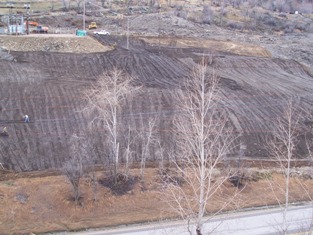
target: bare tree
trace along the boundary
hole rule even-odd
[[[228,178],[227,174],[223,175],[218,173],[218,165],[223,162],[225,155],[233,148],[235,137],[233,132],[231,126],[227,120],[227,115],[220,105],[222,99],[220,95],[218,84],[219,80],[214,71],[210,71],[206,63],[202,62],[202,64],[196,65],[191,76],[186,81],[181,89],[177,91],[175,101],[178,105],[179,110],[181,111],[175,121],[175,130],[179,151],[171,156],[171,163],[175,165],[176,173],[175,177],[181,177],[181,180],[176,180],[173,176],[167,185],[166,193],[170,207],[184,219],[188,221],[188,225],[193,224],[196,226],[196,234],[200,235],[203,233],[202,229],[203,221],[213,197],[221,188],[223,184]],[[184,182],[184,187],[181,187],[181,182]]]
[[[160,172],[163,172],[164,170],[164,164],[165,158],[164,160],[165,156],[164,157],[165,153],[164,153],[165,151],[162,145],[160,140],[158,140],[157,143],[157,149],[155,155],[156,155],[156,159],[158,162],[158,167]]]
[[[214,14],[212,10],[208,5],[204,5],[203,7],[202,16],[202,22],[205,24],[211,24],[213,22],[214,18]]]
[[[55,11],[54,10],[55,3],[54,0],[50,0],[51,4],[51,11]]]
[[[124,153],[125,167],[125,174],[128,179],[129,174],[129,170],[132,162],[133,153],[132,148],[131,148],[133,144],[136,139],[133,132],[130,127],[128,127],[128,131],[126,135],[124,137],[125,149]]]
[[[280,229],[279,229],[281,233],[286,234],[288,233],[288,228],[287,217],[289,205],[289,187],[291,167],[291,161],[295,160],[296,154],[296,148],[298,140],[299,131],[299,114],[295,108],[292,100],[290,100],[285,111],[283,113],[282,117],[280,117],[275,125],[275,129],[273,133],[273,137],[268,142],[269,150],[271,154],[277,161],[285,179],[284,182],[284,187],[280,187],[278,191],[283,192],[284,196],[284,200],[282,201],[279,196],[275,194],[277,187],[274,188],[273,185],[271,185],[277,201],[283,210],[283,223]]]
[[[148,119],[147,124],[144,124],[143,121],[143,117],[141,117],[141,128],[139,136],[140,140],[141,145],[142,143],[141,152],[140,172],[141,179],[144,179],[144,173],[146,162],[146,160],[149,154],[149,150],[151,145],[154,141],[154,132],[156,121],[156,120],[157,119],[153,118]]]
[[[105,6],[105,2],[107,2],[105,0],[101,0],[101,5],[104,9]]]
[[[92,88],[87,91],[85,96],[88,102],[85,111],[91,119],[90,124],[91,128],[103,128],[107,131],[105,133],[108,141],[109,151],[109,160],[113,160],[113,174],[116,184],[118,167],[120,156],[120,147],[119,134],[126,129],[119,126],[122,112],[122,105],[125,104],[126,98],[139,88],[134,87],[131,83],[133,79],[116,68],[100,77],[96,84]]]
[[[62,0],[63,8],[66,12],[67,11],[70,9],[71,0]]]
[[[242,0],[232,0],[231,3],[233,7],[234,8],[238,8],[238,10],[242,2]]]
[[[79,199],[81,195],[79,186],[80,182],[81,177],[82,178],[86,171],[88,167],[88,161],[89,155],[88,146],[87,146],[84,138],[76,135],[72,135],[70,142],[69,157],[69,161],[65,162],[62,169],[71,184],[73,188],[74,194],[74,199],[77,204],[79,200]]]
[[[78,13],[82,13],[83,12],[83,8],[84,0],[73,0],[76,6],[76,10]]]

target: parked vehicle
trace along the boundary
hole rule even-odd
[[[101,30],[99,31],[95,31],[94,34],[97,35],[110,35],[110,32],[109,32],[105,30]]]
[[[36,27],[38,28],[33,31],[36,33],[48,33],[48,27],[42,26],[40,25]]]
[[[91,22],[88,27],[89,30],[94,29],[98,28],[97,27],[97,26],[96,22]]]
[[[27,22],[29,26],[34,26],[38,27],[39,25],[39,23],[34,21],[25,21],[24,23],[26,26]]]

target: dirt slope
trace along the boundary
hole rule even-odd
[[[157,45],[161,45],[166,47],[189,48],[194,48],[201,47],[206,48],[209,50],[213,50],[222,52],[231,53],[238,55],[252,56],[261,57],[270,57],[271,55],[267,50],[262,47],[245,43],[246,44],[230,41],[224,41],[212,40],[197,38],[175,38],[167,37],[169,38],[162,37],[164,38],[152,37],[139,37],[150,44]]]
[[[82,98],[84,90],[88,87],[106,70],[116,66],[133,75],[144,87],[142,92],[129,102],[129,107],[124,110],[123,123],[136,128],[140,127],[140,120],[160,115],[160,121],[158,125],[158,135],[166,150],[173,147],[173,138],[170,131],[172,117],[178,112],[173,105],[171,90],[177,86],[189,74],[194,63],[200,61],[204,52],[207,53],[208,48],[162,46],[150,45],[143,40],[131,39],[130,50],[125,50],[126,39],[122,37],[101,37],[97,39],[105,45],[115,45],[116,50],[100,53],[82,53],[78,54],[42,52],[11,52],[16,61],[0,61],[0,128],[7,126],[10,136],[6,138],[0,138],[1,149],[0,160],[6,168],[21,171],[48,169],[61,167],[66,159],[69,137],[74,133],[83,131],[88,121],[80,112],[84,106]],[[294,97],[304,110],[310,110],[312,106],[312,96],[313,84],[312,75],[300,64],[292,60],[285,60],[266,57],[239,56],[228,52],[216,51],[213,66],[219,74],[224,97],[224,105],[227,109],[235,129],[244,133],[239,147],[245,150],[245,156],[252,158],[261,157],[267,157],[264,145],[264,139],[271,133],[273,122],[281,113],[288,97]],[[95,154],[99,157],[104,147],[101,142],[103,130],[98,130],[97,134],[99,143],[95,149]],[[28,114],[31,119],[31,124],[24,124],[21,120],[23,114]],[[139,162],[140,154],[134,154],[134,160]],[[155,151],[151,151],[150,160],[155,159]],[[136,147],[139,153],[140,144]],[[238,146],[234,151],[235,157]]]

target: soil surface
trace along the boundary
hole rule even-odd
[[[108,14],[104,12],[104,16],[87,16],[86,19],[87,24],[93,21],[97,22],[99,29],[105,29],[109,31],[114,35],[127,35],[127,19],[129,19],[129,35],[146,36],[155,36],[168,37],[173,39],[177,38],[187,38],[208,39],[222,41],[228,41],[246,44],[247,43],[264,47],[276,58],[289,59],[294,59],[309,67],[313,70],[313,49],[311,45],[313,34],[296,30],[292,33],[285,33],[282,31],[273,31],[271,26],[267,26],[264,30],[255,30],[244,29],[238,30],[225,27],[220,27],[213,24],[203,24],[196,20],[186,19],[175,15],[175,8],[154,12],[150,8],[148,12],[141,8],[141,12],[134,12],[123,17],[124,11],[117,15]],[[68,13],[39,17],[37,20],[56,29],[61,28],[81,28],[82,15],[72,12]],[[305,15],[286,14],[286,18],[282,18],[279,13],[272,13],[276,19],[285,23],[304,25],[313,25],[313,16]],[[201,16],[202,8],[198,6],[188,6],[184,4],[188,12],[193,12]],[[228,15],[237,14],[242,14],[230,7],[228,9]]]
[[[92,53],[65,53],[60,48],[60,52],[32,51],[7,51],[14,59],[0,61],[0,128],[7,127],[9,137],[0,137],[1,150],[0,161],[7,170],[28,171],[60,168],[65,161],[70,137],[73,133],[84,132],[89,120],[82,113],[85,104],[83,99],[84,91],[92,85],[105,71],[118,67],[136,78],[136,84],[142,84],[144,89],[128,102],[123,111],[122,126],[131,126],[135,129],[140,129],[141,120],[158,116],[157,135],[166,151],[173,148],[172,120],[180,111],[175,108],[171,91],[188,77],[194,64],[201,61],[204,55],[215,55],[210,69],[215,70],[220,78],[222,92],[223,108],[226,108],[235,131],[242,134],[233,152],[229,154],[230,158],[238,156],[240,150],[247,158],[268,158],[264,140],[271,134],[275,120],[281,115],[289,98],[293,98],[304,112],[310,112],[312,105],[313,76],[309,68],[294,60],[270,57],[271,53],[263,48],[254,45],[231,42],[193,39],[132,37],[130,41],[129,50],[126,49],[127,41],[124,36],[97,36],[96,40],[87,38],[61,38],[72,43],[74,51],[77,40],[93,48],[98,48],[99,44],[102,49],[114,47],[112,51]],[[104,130],[98,129],[95,133],[99,138],[99,143],[95,149],[98,163],[102,152],[106,151],[101,143],[101,134]],[[135,149],[134,161],[140,161],[140,143]],[[302,120],[303,135],[312,129],[304,124],[306,120]],[[155,151],[150,151],[149,161],[154,161],[157,157]],[[23,123],[22,118],[25,114],[29,115],[31,123]],[[41,36],[33,40],[42,40],[53,41],[54,38],[47,39]],[[24,40],[24,37],[18,37],[11,41]],[[305,149],[300,149],[301,156],[305,156]]]
[[[49,35],[41,34],[29,34],[31,35],[15,36],[0,36],[0,47],[9,51],[34,51],[57,52],[80,53],[105,52],[111,49],[110,47],[107,47],[99,43],[90,37],[78,37],[72,34],[47,34]]]
[[[85,106],[84,93],[105,72],[116,66],[136,78],[134,86],[142,85],[143,89],[128,101],[120,118],[123,126],[130,126],[140,130],[142,121],[152,117],[158,117],[156,137],[166,152],[175,146],[172,129],[174,116],[182,112],[175,107],[172,92],[183,81],[188,78],[193,66],[204,58],[213,56],[213,62],[209,69],[218,73],[222,93],[223,109],[227,110],[232,125],[237,133],[241,133],[233,152],[227,158],[236,162],[239,152],[242,159],[253,165],[255,161],[270,160],[266,148],[266,139],[271,135],[276,119],[281,116],[289,98],[293,98],[302,114],[299,131],[301,139],[298,149],[298,157],[306,157],[304,141],[306,136],[311,136],[311,113],[313,102],[313,61],[312,34],[294,33],[290,34],[276,33],[264,33],[242,30],[230,30],[211,25],[197,23],[175,16],[173,12],[163,13],[152,12],[129,17],[130,44],[127,49],[126,29],[127,17],[114,16],[98,17],[93,16],[87,17],[87,22],[96,21],[99,27],[110,31],[112,36],[96,36],[82,38],[66,35],[45,35],[0,37],[0,130],[6,126],[9,136],[0,136],[0,168],[5,168],[0,177],[0,234],[57,231],[107,226],[168,218],[173,216],[160,193],[164,189],[158,184],[156,169],[147,169],[145,182],[135,181],[132,189],[122,196],[116,196],[105,186],[110,182],[99,172],[96,199],[88,176],[81,182],[83,197],[78,207],[71,200],[71,188],[64,176],[59,176],[59,170],[68,158],[69,140],[73,134],[84,134],[89,121],[81,112]],[[255,182],[248,182],[239,199],[228,209],[276,204],[269,181],[263,178]],[[66,13],[39,17],[39,22],[48,26],[52,33],[67,27],[81,27],[81,15]],[[293,177],[291,184],[291,201],[312,200],[312,179]],[[108,152],[103,143],[104,129],[99,129],[93,133],[98,141],[94,147],[96,163],[101,163],[100,155]],[[151,149],[148,161],[155,165],[159,157],[155,147]],[[135,146],[133,162],[140,162],[140,143]],[[231,184],[216,197],[227,198],[228,193],[235,190]],[[283,185],[282,174],[273,174],[272,182]],[[30,123],[24,123],[22,118],[26,113],[30,118]],[[273,167],[272,161],[260,161],[267,167]],[[211,209],[213,211],[220,206],[217,201]],[[133,176],[139,175],[138,170],[132,170]],[[304,194],[303,187],[302,181],[307,189]]]

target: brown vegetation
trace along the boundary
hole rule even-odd
[[[92,185],[89,178],[84,178],[80,184],[82,194],[81,205],[77,205],[71,200],[72,194],[70,186],[68,182],[64,176],[55,176],[28,178],[10,179],[0,182],[0,203],[1,201],[0,214],[1,219],[0,226],[0,234],[6,234],[10,233],[19,234],[24,234],[32,232],[36,233],[52,231],[61,231],[76,230],[93,227],[113,226],[122,224],[133,223],[147,222],[155,220],[161,220],[175,216],[169,209],[161,192],[162,184],[158,183],[159,176],[156,169],[148,168],[145,174],[145,186],[137,182],[132,189],[122,196],[114,196],[113,192],[108,188],[98,184],[98,199],[94,202]],[[246,184],[241,194],[239,194],[234,202],[226,209],[234,209],[248,207],[254,207],[263,205],[267,206],[276,204],[276,200],[268,183],[268,179],[274,183],[284,185],[284,178],[281,174],[261,172],[257,174],[255,170],[249,170],[250,180]],[[297,201],[304,201],[310,199],[306,194],[300,193],[304,191],[299,183],[299,178],[292,177],[290,183],[290,198],[292,202]],[[217,211],[223,202],[221,198],[225,199],[236,189],[229,183],[225,183],[223,190],[218,193],[209,207],[209,212]],[[307,188],[310,195],[313,193],[313,181],[309,179],[300,179]],[[140,175],[139,169],[130,171],[132,175]],[[98,174],[99,179],[106,177],[100,172]],[[285,197],[283,193],[278,195],[281,199]]]

